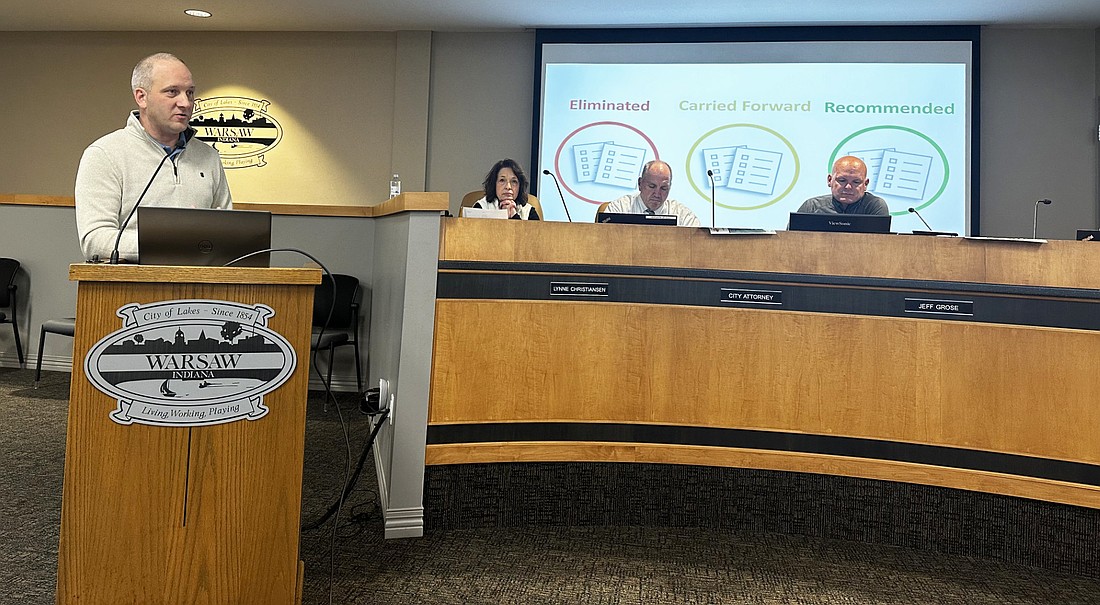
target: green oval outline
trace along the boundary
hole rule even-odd
[[[826,168],[827,173],[831,175],[832,167],[840,150],[847,142],[860,135],[870,131],[884,129],[895,129],[912,133],[925,140],[934,147],[939,154],[944,168],[944,174],[943,181],[939,189],[927,202],[915,207],[916,210],[921,210],[929,206],[943,194],[949,181],[950,173],[950,167],[945,153],[935,141],[926,135],[914,129],[896,125],[880,125],[866,128],[853,133],[841,141],[834,150]],[[891,212],[891,216],[902,216],[908,214],[908,210],[904,211]]]

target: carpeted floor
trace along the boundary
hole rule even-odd
[[[1036,604],[1100,603],[1100,580],[996,562],[860,543],[776,535],[726,535],[699,529],[620,527],[545,527],[510,529],[476,528],[431,532],[423,538],[385,541],[376,502],[374,471],[369,462],[344,511],[334,540],[331,522],[302,534],[302,557],[306,564],[305,604],[583,604],[720,603],[876,604],[883,603]],[[0,369],[0,587],[0,604],[38,605],[54,602],[69,375],[47,372],[42,388],[32,390],[33,371]],[[325,412],[321,398],[311,399],[308,413],[303,518],[304,526],[319,518],[335,498],[345,464],[345,447],[334,407]],[[344,414],[350,424],[352,459],[357,458],[369,429],[351,397],[342,394]]]

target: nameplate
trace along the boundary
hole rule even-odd
[[[499,219],[509,219],[507,210],[503,209],[487,208],[486,209],[470,207],[463,207],[461,210],[461,218],[476,218]]]
[[[974,312],[974,301],[950,300],[941,299],[905,298],[905,312],[910,313],[936,315],[973,316]]]
[[[782,306],[782,291],[778,290],[746,289],[721,288],[720,302],[727,303]]]
[[[562,297],[609,297],[609,284],[605,282],[552,282],[550,284],[550,295]]]

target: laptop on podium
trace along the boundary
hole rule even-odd
[[[139,265],[221,266],[244,255],[271,247],[271,212],[257,211],[156,207],[137,208]],[[268,267],[270,263],[269,252],[247,258],[233,266]]]

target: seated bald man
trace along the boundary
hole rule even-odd
[[[797,211],[803,213],[889,215],[889,209],[884,199],[867,192],[867,167],[861,159],[853,156],[843,156],[834,163],[832,173],[826,178],[831,190],[831,194],[811,198],[805,201]]]
[[[638,181],[639,193],[632,195],[625,195],[611,202],[605,212],[613,213],[673,215],[677,216],[677,226],[696,227],[700,226],[698,218],[687,206],[675,200],[667,199],[671,187],[672,173],[671,168],[666,162],[656,160],[645,163]]]

